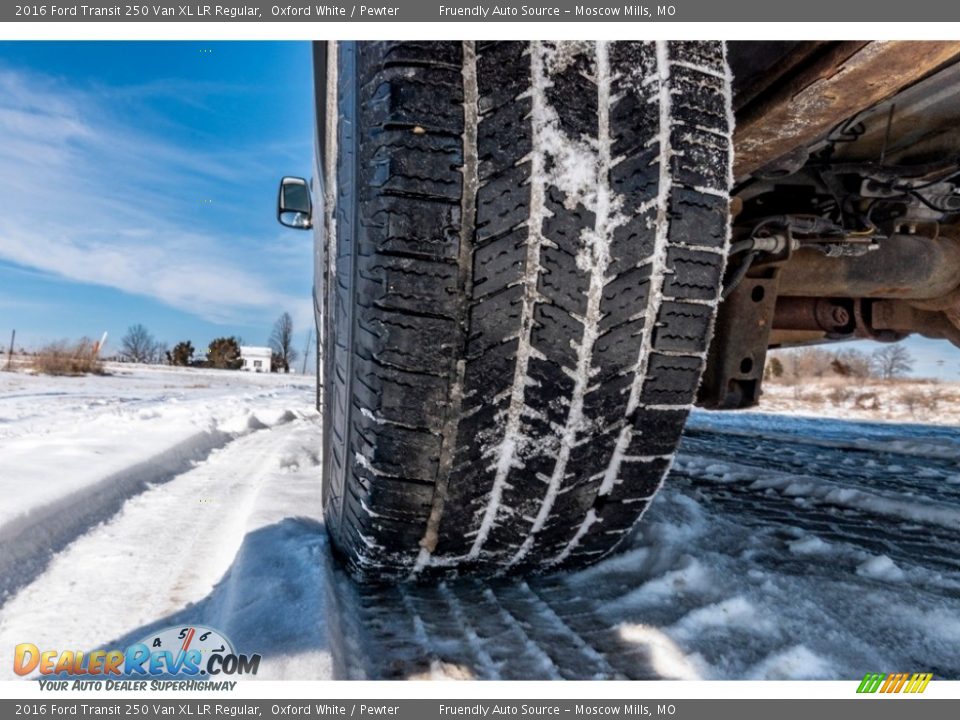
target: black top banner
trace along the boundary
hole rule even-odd
[[[869,3],[829,0],[807,0],[802,3],[779,3],[768,0],[673,0],[672,4],[638,4],[608,0],[541,0],[490,2],[465,2],[461,0],[407,0],[382,3],[372,0],[366,3],[344,2],[297,2],[277,4],[250,1],[209,4],[184,4],[165,2],[150,2],[146,4],[121,4],[56,2],[4,5],[0,8],[0,22],[390,22],[633,22],[637,23],[672,22],[952,22],[960,20],[960,3],[944,3],[940,0],[914,0],[909,3],[879,0]]]

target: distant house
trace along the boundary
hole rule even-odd
[[[240,370],[256,372],[264,372],[268,373],[272,371],[272,350],[268,347],[246,346],[241,346],[240,349],[242,364]]]

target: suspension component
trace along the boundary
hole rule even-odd
[[[856,327],[853,301],[848,299],[836,299],[780,296],[776,302],[773,327],[780,330],[800,330],[821,331],[831,338],[839,338],[852,335]]]

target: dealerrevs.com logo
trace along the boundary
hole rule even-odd
[[[220,632],[203,626],[179,626],[166,628],[122,649],[99,650],[91,651],[43,649],[32,643],[21,643],[16,646],[14,656],[14,672],[21,676],[55,676],[69,679],[119,677],[131,678],[184,677],[195,679],[206,679],[215,676],[256,675],[261,658],[260,654],[246,655],[236,653],[230,641]]]
[[[897,693],[916,694],[923,693],[932,678],[932,673],[866,673],[856,692],[870,694],[874,693],[891,694]]]

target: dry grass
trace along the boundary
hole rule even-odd
[[[943,394],[937,390],[923,391],[916,389],[904,389],[899,392],[897,400],[907,408],[911,414],[915,414],[917,410],[936,411],[940,402],[943,398]]]
[[[856,395],[854,402],[855,408],[862,410],[880,410],[880,400],[879,395],[875,392],[863,392]]]
[[[838,407],[843,405],[852,398],[854,392],[845,387],[837,385],[833,387],[827,395],[827,398],[833,406]]]
[[[35,372],[48,375],[75,376],[90,374],[104,374],[103,362],[96,355],[94,351],[95,343],[86,338],[73,342],[62,340],[45,346],[35,353],[31,359],[31,367]]]
[[[871,379],[863,384],[836,378],[811,379],[797,385],[772,382],[765,383],[758,411],[765,411],[849,419],[901,421],[960,426],[960,382],[908,379],[883,380]]]
[[[800,387],[801,386],[796,386],[793,390],[794,399],[802,403],[814,406],[819,406],[824,404],[827,398],[821,393],[807,390]]]

